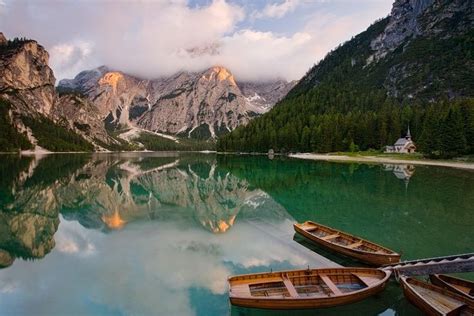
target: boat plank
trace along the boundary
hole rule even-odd
[[[362,241],[358,241],[358,242],[353,243],[346,246],[346,247],[351,249],[356,248],[363,245],[363,242]]]
[[[303,223],[296,223],[293,225],[296,232],[307,238],[313,242],[328,249],[364,262],[372,265],[379,266],[399,262],[400,260],[400,254],[382,246],[361,238],[333,228],[329,227],[311,221],[307,221]],[[313,226],[329,235],[323,236],[316,232],[308,231],[310,228],[312,231]]]
[[[322,239],[327,241],[328,240],[336,238],[340,236],[340,234],[338,233],[334,233],[336,234],[327,235],[323,237],[319,237]]]
[[[376,283],[377,283],[377,279],[373,278],[374,277],[365,276],[354,273],[352,274],[356,277],[367,286],[369,287]]]
[[[336,306],[356,302],[382,291],[390,277],[392,271],[368,268],[323,268],[319,269],[292,270],[266,273],[247,274],[228,277],[229,289],[229,299],[233,305],[245,307],[273,309],[310,309]],[[360,274],[367,277],[371,276],[379,281],[370,286],[360,289],[360,286],[351,291],[351,285],[362,285],[361,281],[355,280],[352,273]],[[244,284],[248,285],[250,296]],[[279,279],[275,282],[268,282],[275,279]]]
[[[444,313],[448,313],[461,307],[465,305],[464,303],[457,300],[453,298],[445,296],[440,293],[421,287],[415,285],[411,285],[423,298],[431,303],[431,304]]]
[[[412,278],[404,276],[401,276],[400,280],[405,296],[416,306],[429,315],[437,315],[441,316],[450,315],[474,315],[474,301],[466,297],[441,287]]]
[[[320,277],[321,279],[327,286],[335,295],[342,295],[343,293],[337,287],[330,278],[326,275],[321,274]]]
[[[432,284],[455,291],[456,292],[471,299],[474,299],[474,282],[446,275],[440,275],[436,274],[434,275],[430,275],[430,279]]]
[[[284,276],[282,279],[289,293],[292,298],[296,298],[299,297],[299,296],[294,286],[290,280],[289,280],[287,276]]]

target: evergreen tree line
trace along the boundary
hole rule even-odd
[[[278,152],[333,152],[338,151],[381,150],[387,145],[393,145],[398,138],[406,136],[408,124],[418,150],[428,156],[441,158],[474,153],[474,100],[474,80],[472,65],[474,30],[463,32],[454,31],[455,27],[465,19],[464,14],[450,20],[454,24],[445,30],[450,36],[415,37],[379,61],[368,63],[372,55],[371,43],[385,28],[388,22],[387,18],[376,22],[366,30],[332,51],[320,62],[309,70],[291,92],[269,112],[253,120],[245,127],[240,127],[219,139],[217,145],[219,151],[265,152],[272,149]]]
[[[235,131],[220,138],[217,145],[219,151],[265,152],[272,149],[278,152],[318,152],[322,153],[342,151],[377,150],[383,149],[387,145],[393,145],[398,138],[406,135],[407,127],[410,126],[412,137],[419,151],[432,158],[445,158],[474,153],[474,99],[469,99],[454,101],[444,101],[428,104],[398,104],[395,100],[385,99],[380,109],[367,109],[380,97],[376,94],[366,99],[362,98],[351,103],[361,102],[355,111],[339,112],[323,106],[318,107],[319,111],[315,111],[315,106],[310,106],[299,98],[287,101],[287,103],[302,103],[278,106],[268,114],[251,122],[245,127],[239,127]],[[339,101],[345,98],[339,96]]]
[[[9,102],[0,98],[0,152],[8,152],[15,151],[19,149],[31,149],[33,146],[29,141],[26,135],[21,133],[13,126],[9,113],[11,106]]]

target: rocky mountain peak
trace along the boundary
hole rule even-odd
[[[245,124],[254,116],[267,111],[294,86],[294,82],[290,83],[280,80],[256,83],[249,83],[237,82],[230,70],[222,66],[217,65],[200,72],[193,72],[181,71],[170,77],[163,77],[151,80],[137,78],[119,71],[113,71],[105,67],[101,67],[79,73],[75,78],[70,80],[66,79],[59,82],[59,89],[78,91],[87,96],[90,102],[94,104],[99,113],[110,127],[133,126],[160,133],[201,138],[217,137],[220,133],[227,132],[242,124]]]
[[[44,114],[49,114],[53,106],[55,94],[54,91],[55,78],[52,70],[48,65],[49,55],[45,49],[34,40],[30,40],[16,39],[10,42],[6,40],[2,33],[0,39],[3,44],[0,50],[0,91],[5,93],[4,98],[8,99],[26,112],[36,112]]]
[[[111,87],[112,87],[114,93],[116,93],[117,89],[117,84],[124,78],[122,74],[119,72],[107,72],[107,73],[103,75],[100,79],[98,83],[101,86],[107,85]]]
[[[389,22],[382,34],[372,41],[371,47],[375,52],[369,61],[373,60],[377,60],[386,56],[386,54],[394,50],[408,37],[419,35],[420,31],[418,18],[427,8],[433,4],[434,0],[396,0],[393,5]]]
[[[220,66],[214,66],[206,71],[203,75],[202,78],[209,81],[215,80],[220,81],[225,81],[229,82],[232,86],[237,86],[236,82],[234,77],[230,71],[224,67]]]

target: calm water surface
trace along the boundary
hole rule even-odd
[[[341,265],[361,265],[312,246],[293,233],[292,222],[312,220],[359,235],[403,253],[403,260],[474,251],[474,172],[446,168],[330,163],[277,158],[187,154],[151,154],[52,155],[37,159],[0,155],[0,250],[16,259],[11,266],[0,270],[0,315],[314,315],[314,311],[288,312],[264,311],[229,307],[226,279],[231,274],[323,266],[332,263],[318,253]],[[316,311],[321,315],[419,315],[418,311],[407,302],[393,280],[382,294],[352,305]]]

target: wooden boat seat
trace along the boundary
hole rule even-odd
[[[282,280],[287,289],[289,293],[292,298],[296,298],[299,297],[299,296],[292,282],[289,280],[287,275],[286,274],[282,276]]]
[[[466,305],[468,304],[463,304],[453,309],[446,314],[449,315],[462,315],[461,313],[462,309],[463,309],[468,306]]]
[[[232,293],[237,296],[251,296],[250,288],[249,288],[248,284],[242,284],[240,285],[234,285],[232,289]]]
[[[335,234],[328,235],[323,237],[319,237],[324,240],[328,240],[336,238],[340,236],[340,234],[339,233],[335,233]]]
[[[343,294],[339,289],[328,276],[324,275],[321,274],[320,277],[321,279],[326,285],[333,293],[335,295],[343,295]]]
[[[363,245],[362,241],[358,241],[358,242],[353,243],[346,246],[348,248],[353,249]]]
[[[362,282],[365,286],[369,287],[376,283],[377,283],[377,279],[369,276],[364,276],[353,273],[352,274],[352,275]]]

